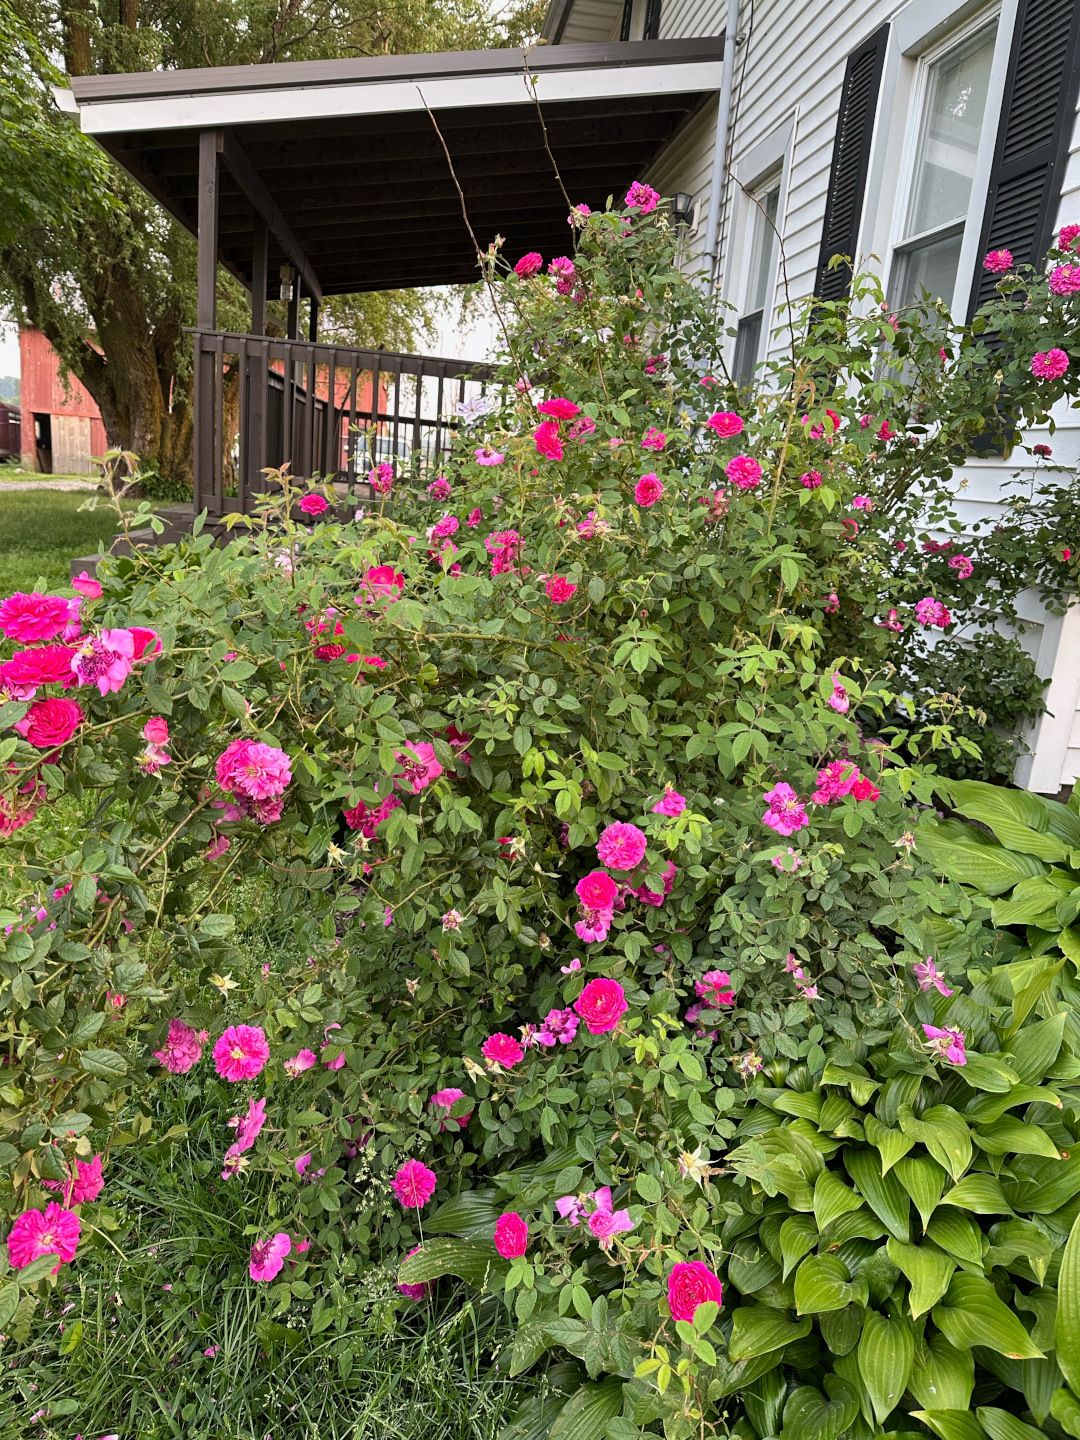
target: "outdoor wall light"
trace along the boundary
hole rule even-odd
[[[284,265],[280,267],[280,283],[279,298],[283,301],[291,301],[293,297],[293,290],[294,268],[289,265]]]
[[[694,198],[691,194],[684,192],[678,192],[672,196],[670,204],[670,212],[672,223],[677,226],[692,227],[694,222]]]

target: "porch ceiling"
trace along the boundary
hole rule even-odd
[[[508,258],[536,248],[547,257],[570,249],[566,201],[545,146],[544,132],[571,201],[602,209],[608,195],[620,195],[719,84],[723,39],[562,46],[530,52],[503,50],[87,77],[71,83],[84,131],[90,133],[193,234],[197,229],[200,130],[223,134],[219,203],[219,260],[250,287],[254,227],[253,188],[275,207],[279,221],[270,254],[271,293],[276,293],[277,266],[292,261],[299,246],[324,295],[464,282],[477,278],[475,253],[443,148],[424,103],[431,107],[449,150],[477,240],[483,248],[501,233]],[[545,125],[525,87],[525,73],[534,76]],[[247,162],[258,183],[241,185],[235,174]]]

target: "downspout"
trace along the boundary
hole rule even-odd
[[[714,286],[719,257],[718,250],[719,227],[726,176],[725,162],[727,153],[736,53],[739,15],[739,0],[728,0],[727,18],[709,195],[704,252],[705,266],[704,282],[706,293],[711,293]]]

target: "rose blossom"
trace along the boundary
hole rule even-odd
[[[47,1180],[41,1182],[48,1190],[65,1192],[65,1204],[77,1204],[90,1203],[97,1199],[104,1187],[102,1171],[102,1156],[96,1153],[90,1161],[73,1159],[71,1175],[66,1182]]]
[[[244,738],[238,738],[230,743],[218,758],[216,765],[216,778],[222,789],[257,801],[280,796],[291,781],[290,758],[283,750]]]
[[[506,455],[495,450],[489,445],[485,444],[476,448],[474,452],[477,463],[484,466],[497,466],[503,464]]]
[[[423,1207],[431,1197],[437,1185],[437,1177],[434,1171],[415,1159],[409,1159],[397,1171],[392,1182],[392,1187],[402,1207],[419,1209]]]
[[[695,991],[698,997],[704,1000],[706,1005],[711,1008],[732,1006],[735,1002],[734,992],[730,988],[730,975],[727,971],[713,970],[706,973],[695,985]]]
[[[564,577],[553,575],[548,579],[545,589],[548,599],[554,604],[563,604],[571,599],[578,588],[577,584]]]
[[[282,1064],[286,1074],[293,1078],[301,1073],[314,1067],[317,1062],[317,1058],[312,1050],[303,1047],[294,1057],[287,1058]]]
[[[686,808],[686,799],[669,784],[665,788],[664,794],[661,798],[652,808],[652,813],[658,814],[671,818],[679,817]]]
[[[712,1270],[700,1261],[675,1263],[669,1276],[668,1287],[668,1303],[674,1320],[692,1322],[697,1308],[700,1304],[711,1301],[722,1305],[723,1288],[721,1282]]]
[[[654,427],[647,431],[641,442],[641,448],[660,452],[666,447],[666,435]]]
[[[761,482],[762,468],[759,462],[752,457],[744,455],[737,455],[728,462],[725,468],[725,473],[728,479],[738,488],[748,490],[757,488]]]
[[[57,1255],[59,1259],[52,1272],[57,1273],[61,1263],[70,1262],[74,1257],[79,1241],[81,1224],[79,1216],[51,1201],[43,1212],[36,1209],[26,1210],[15,1219],[7,1238],[8,1257],[12,1267],[21,1270],[43,1255]]]
[[[253,1244],[250,1251],[249,1272],[250,1278],[254,1281],[262,1282],[272,1280],[281,1271],[285,1259],[292,1247],[291,1239],[285,1232],[279,1232],[267,1240]]]
[[[429,1099],[429,1106],[435,1109],[440,1119],[440,1132],[444,1131],[450,1126],[465,1129],[471,1117],[471,1110],[463,1116],[451,1117],[450,1111],[456,1102],[465,1098],[465,1091],[451,1087],[434,1092]]]
[[[619,888],[616,882],[603,870],[594,870],[577,882],[575,890],[583,906],[597,910],[608,910],[612,909],[618,896]]]
[[[1007,249],[1002,249],[989,252],[985,257],[983,263],[983,268],[992,273],[998,274],[1003,273],[1010,269],[1014,263],[1012,253]]]
[[[136,648],[134,633],[129,629],[102,630],[100,637],[89,637],[73,652],[71,668],[79,686],[96,684],[101,695],[120,690],[133,667]]]
[[[586,1213],[586,1208],[583,1202],[576,1196],[570,1195],[556,1199],[556,1207],[561,1218],[565,1220],[571,1225],[578,1225]]]
[[[0,665],[0,683],[9,686],[37,686],[56,684],[66,687],[75,683],[71,665],[72,659],[76,652],[75,647],[64,645],[45,645],[36,648],[16,651],[10,660]]]
[[[583,1020],[591,1034],[603,1034],[615,1029],[621,1017],[628,1008],[623,987],[619,982],[605,978],[598,978],[588,982],[575,1002],[573,1007]]]
[[[143,728],[143,737],[150,743],[157,745],[167,744],[169,740],[169,730],[167,721],[161,717],[151,717],[145,724]]]
[[[92,576],[84,569],[79,576],[72,579],[71,584],[79,596],[90,599],[100,598],[103,592],[101,582]]]
[[[818,789],[814,791],[811,798],[814,804],[828,804],[849,794],[860,775],[859,770],[848,761],[834,761],[817,774]]]
[[[614,913],[611,908],[596,909],[592,907],[582,906],[583,918],[575,923],[575,932],[580,940],[586,943],[601,942],[607,938]]]
[[[298,503],[298,509],[303,513],[313,517],[322,514],[329,508],[328,503],[324,497],[316,493],[304,494]]]
[[[740,434],[744,428],[744,421],[737,413],[727,411],[714,413],[706,422],[706,427],[712,429],[720,438],[729,438]]]
[[[548,1012],[534,1038],[536,1043],[544,1047],[551,1047],[558,1043],[568,1045],[574,1040],[579,1023],[578,1018],[570,1008],[553,1008]]]
[[[537,252],[529,252],[521,257],[514,267],[515,273],[521,278],[525,278],[538,272],[542,267],[543,262],[541,254]]]
[[[421,1302],[426,1298],[431,1289],[430,1283],[425,1281],[417,1283],[399,1282],[397,1286],[398,1291],[415,1302]],[[418,1245],[406,1253],[406,1259],[410,1258],[421,1250],[422,1246]]]
[[[840,680],[839,676],[835,672],[832,676],[833,693],[827,700],[828,705],[839,713],[846,714],[851,706],[847,690]]]
[[[460,525],[459,519],[451,514],[445,514],[432,528],[432,536],[437,539],[445,539],[457,532]]]
[[[510,1260],[525,1256],[528,1244],[528,1224],[515,1212],[505,1212],[499,1216],[494,1229],[494,1245],[499,1255]]]
[[[560,397],[554,397],[538,404],[536,408],[539,413],[557,420],[567,420],[572,419],[579,414],[581,407],[568,399]]]
[[[868,777],[859,775],[852,786],[851,793],[855,801],[875,801],[880,798],[880,790]]]
[[[764,797],[768,807],[762,818],[762,823],[780,834],[789,835],[809,824],[803,803],[790,785],[785,782],[779,782],[772,791],[766,793]]]
[[[63,698],[51,698],[32,704],[23,719],[15,723],[13,728],[25,738],[36,749],[49,749],[64,744],[70,739],[84,719],[83,710],[77,702]]]
[[[944,996],[951,996],[955,992],[946,985],[932,958],[928,956],[925,962],[918,962],[914,964],[913,971],[918,983],[919,990],[924,992],[934,987]]]
[[[924,1043],[934,1056],[957,1066],[966,1066],[965,1044],[966,1040],[964,1032],[958,1029],[949,1027],[941,1028],[924,1024],[922,1027],[927,1038]]]
[[[1049,279],[1049,290],[1056,295],[1067,295],[1077,293],[1080,289],[1080,266],[1070,265],[1060,265],[1051,272]]]
[[[640,478],[635,485],[634,494],[635,503],[642,508],[650,508],[664,495],[664,486],[655,473],[648,473]]]
[[[615,1235],[633,1230],[634,1224],[627,1209],[612,1211],[611,1188],[605,1186],[593,1192],[591,1196],[598,1208],[588,1216],[587,1223],[592,1235],[600,1240],[602,1249],[609,1250]]]
[[[669,861],[666,866],[662,876],[663,893],[658,893],[650,888],[647,883],[629,892],[639,901],[657,907],[662,905],[665,897],[671,893],[675,877],[678,872],[674,863]]]
[[[512,1037],[502,1032],[495,1032],[481,1045],[481,1053],[489,1063],[509,1069],[520,1063],[525,1053],[519,1042]]]
[[[820,487],[822,483],[822,476],[820,472],[816,470],[810,470],[800,475],[800,482],[804,488],[811,489],[815,489]]]
[[[199,1041],[196,1032],[179,1019],[174,1018],[170,1021],[167,1039],[159,1051],[154,1052],[154,1057],[167,1071],[177,1074],[186,1074],[202,1059],[202,1045]]]
[[[427,486],[427,492],[433,499],[440,500],[448,498],[452,493],[452,486],[448,479],[444,476],[439,476],[432,483]]]
[[[381,494],[389,494],[392,488],[394,478],[393,465],[388,462],[382,462],[374,467],[369,473],[368,479],[375,491]]]
[[[534,432],[534,438],[537,454],[556,461],[562,460],[564,454],[557,421],[549,420],[541,423]]]
[[[624,198],[624,206],[629,209],[636,208],[641,216],[647,215],[655,210],[660,200],[660,194],[650,186],[639,181],[634,181]]]
[[[915,617],[918,623],[925,628],[939,628],[944,629],[952,623],[952,618],[948,609],[944,604],[933,597],[927,596],[916,604],[914,608]]]
[[[647,847],[647,837],[636,825],[622,822],[616,822],[606,827],[599,839],[596,847],[601,863],[613,870],[626,871],[632,870],[641,862]]]
[[[31,593],[17,592],[0,602],[0,632],[9,639],[29,643],[36,643],[53,639],[66,629],[69,618],[69,602],[61,597],[53,596],[35,591]]]
[[[243,1024],[228,1027],[214,1046],[213,1056],[218,1074],[232,1082],[253,1078],[261,1072],[269,1058],[269,1047],[261,1027]]]
[[[1055,347],[1047,352],[1036,353],[1030,363],[1031,372],[1038,378],[1053,380],[1063,375],[1069,369],[1069,356],[1059,348]]]
[[[443,767],[436,758],[433,746],[427,742],[409,742],[406,751],[394,751],[395,757],[403,769],[394,775],[396,780],[404,782],[403,788],[408,788],[417,795],[443,773]]]

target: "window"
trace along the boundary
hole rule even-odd
[[[984,122],[997,34],[997,22],[985,25],[926,65],[907,203],[897,244],[890,290],[894,304],[911,303],[925,294],[953,305],[966,226],[971,214],[979,226],[984,198],[982,185],[976,186],[980,155],[986,139]]]
[[[767,330],[768,318],[771,311],[771,286],[774,256],[777,248],[776,225],[780,193],[780,177],[776,176],[763,186],[751,201],[749,259],[743,312],[739,320],[733,365],[733,376],[738,384],[749,384],[753,379],[756,367],[761,355],[763,332]]]

